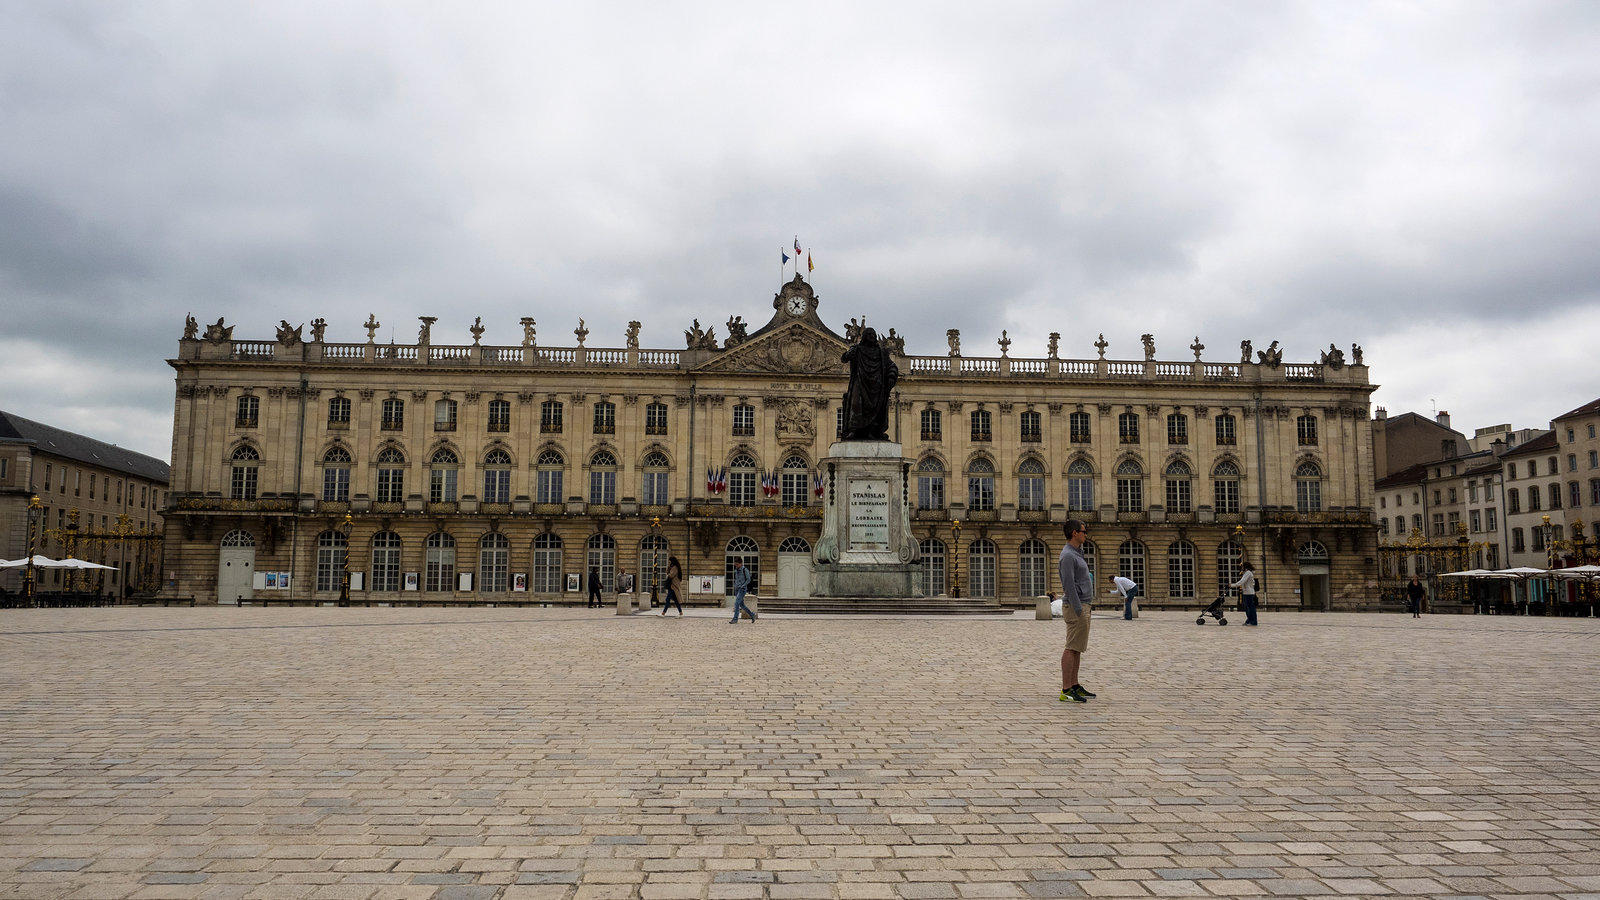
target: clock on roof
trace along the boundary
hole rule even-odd
[[[792,316],[798,317],[804,315],[808,310],[808,304],[804,297],[797,295],[793,295],[788,300],[785,307],[786,312]]]

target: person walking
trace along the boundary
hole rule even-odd
[[[734,563],[733,585],[735,594],[735,603],[733,609],[733,617],[730,624],[738,624],[741,611],[749,617],[752,624],[758,619],[757,615],[746,606],[745,599],[750,580],[750,571],[744,565],[742,559],[735,558]]]
[[[588,607],[599,607],[603,606],[601,594],[601,582],[599,566],[590,566],[588,581]]]
[[[1426,590],[1416,575],[1412,575],[1406,590],[1410,612],[1414,618],[1420,618],[1421,611],[1426,594]]]
[[[1120,575],[1114,578],[1114,585],[1124,600],[1124,610],[1123,619],[1132,620],[1135,616],[1134,604],[1138,591],[1138,584],[1129,579]]]
[[[680,618],[685,614],[681,601],[681,590],[682,572],[681,565],[675,556],[669,556],[665,582],[666,586],[666,592],[662,607],[661,616],[666,616],[668,610],[672,604],[677,603]]]
[[[1242,567],[1242,573],[1239,579],[1229,586],[1241,590],[1242,599],[1241,604],[1246,612],[1246,626],[1258,626],[1257,615],[1257,608],[1258,602],[1256,580],[1254,569],[1251,563],[1245,562]]]
[[[1096,696],[1078,681],[1082,653],[1087,652],[1090,629],[1093,591],[1090,573],[1081,548],[1087,537],[1085,522],[1071,518],[1063,525],[1067,540],[1058,560],[1058,572],[1063,592],[1063,617],[1066,627],[1066,640],[1061,659],[1062,687],[1059,701],[1083,703]]]

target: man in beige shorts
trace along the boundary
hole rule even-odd
[[[1073,518],[1063,525],[1067,540],[1058,562],[1059,575],[1063,590],[1063,617],[1066,627],[1066,642],[1061,659],[1062,689],[1059,699],[1063,702],[1086,702],[1097,695],[1084,688],[1078,680],[1081,655],[1087,651],[1090,631],[1092,599],[1092,580],[1081,548],[1087,537],[1085,522]]]

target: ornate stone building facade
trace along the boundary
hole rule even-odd
[[[528,317],[519,346],[485,346],[478,321],[469,344],[435,344],[427,316],[413,345],[378,344],[373,316],[365,343],[326,343],[322,319],[312,323],[310,341],[285,322],[274,340],[236,340],[221,320],[203,331],[191,318],[179,348],[167,558],[181,593],[228,602],[262,592],[330,601],[338,596],[347,550],[353,599],[380,601],[581,598],[592,566],[609,590],[618,565],[649,578],[671,553],[693,577],[726,575],[735,556],[750,565],[761,594],[808,596],[820,519],[821,461],[835,437],[847,372],[839,358],[865,323],[828,328],[810,285],[796,278],[773,297],[771,319],[753,332],[736,316],[722,339],[695,321],[681,349],[642,349],[635,321],[622,347],[591,348],[581,319],[572,345],[545,347]],[[1332,609],[1360,602],[1376,577],[1369,373],[1356,347],[1349,362],[1333,347],[1315,363],[1285,363],[1276,343],[1260,353],[1243,341],[1239,361],[1206,362],[1197,338],[1186,361],[1159,360],[1150,334],[1138,360],[1108,360],[1103,337],[1095,359],[1062,359],[1053,333],[1046,358],[1012,358],[1004,331],[997,356],[966,356],[953,329],[942,355],[906,355],[902,338],[887,330],[901,372],[890,431],[910,464],[922,591],[1013,600],[1049,590],[1067,517],[1091,522],[1090,554],[1103,583],[1119,571],[1146,586],[1147,603],[1187,606],[1210,600],[1247,559],[1265,576],[1268,602]]]

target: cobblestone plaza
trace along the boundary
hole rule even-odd
[[[1195,626],[1192,612],[1098,619],[1083,679],[1100,697],[1086,705],[1057,702],[1062,626],[1025,615],[987,619],[774,617],[734,628],[708,609],[668,620],[581,609],[288,608],[17,610],[0,615],[0,898],[916,898],[1121,896],[1600,897],[1600,737],[1595,692],[1600,620],[1269,613],[1260,628]]]

